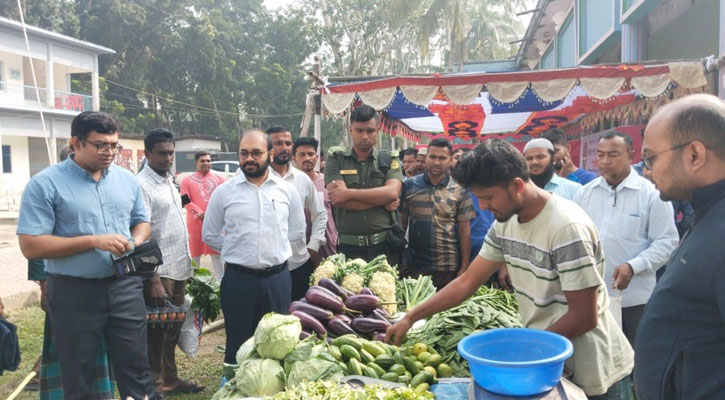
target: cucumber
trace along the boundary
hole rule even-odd
[[[396,364],[403,364],[403,360],[404,358],[402,355],[399,351],[395,351],[393,354],[394,359]]]
[[[387,371],[374,362],[370,362],[366,364],[368,365],[367,366],[375,371],[378,377],[385,374],[386,372]]]
[[[363,349],[367,351],[369,353],[374,357],[376,357],[382,354],[385,354],[385,350],[380,346],[375,343],[366,341],[362,343]]]
[[[420,371],[420,370],[416,365],[414,361],[406,357],[403,361],[404,361],[403,365],[404,365],[406,370],[410,372],[413,376],[417,375]]]
[[[392,382],[397,382],[398,378],[398,375],[394,373],[390,372],[389,372],[385,374],[381,376],[380,375],[380,379]]]
[[[340,351],[344,359],[348,360],[353,359],[354,359],[360,362],[361,358],[360,354],[356,348],[352,346],[347,344],[343,344],[340,348]]]
[[[340,361],[336,363],[341,367],[343,374],[344,375],[348,375],[350,374],[349,371],[347,364],[343,362]]]
[[[413,378],[410,383],[411,388],[412,387],[416,387],[417,388],[420,384],[432,382],[433,379],[433,375],[426,371],[422,371],[413,377]]]
[[[406,371],[405,367],[401,364],[393,364],[388,370],[388,372],[392,372],[396,374],[397,375],[403,375]]]
[[[341,347],[344,345],[347,345],[352,347],[357,350],[363,349],[361,344],[358,340],[351,336],[340,336],[342,337],[335,338],[332,343],[334,346]]]
[[[385,354],[378,356],[375,359],[375,363],[381,367],[386,370],[392,366],[395,362],[394,358],[390,355]]]
[[[343,359],[342,354],[339,348],[335,346],[328,346],[329,353],[338,361],[339,361]]]
[[[350,375],[363,375],[362,369],[362,365],[359,363],[357,359],[353,358],[351,358],[348,362],[348,370]]]
[[[387,344],[381,342],[380,346],[383,348],[385,353],[392,356],[393,354],[395,349],[391,346]]]
[[[379,375],[377,374],[376,370],[368,366],[364,366],[364,367],[362,370],[363,374],[368,377],[376,379],[379,379]]]
[[[411,378],[405,375],[401,375],[400,377],[399,375],[397,382],[403,384],[407,385],[410,383],[411,379]]]
[[[371,362],[375,361],[375,357],[370,353],[363,348],[359,352],[361,357],[361,361],[366,364],[370,362]]]
[[[421,394],[429,390],[429,384],[424,382],[414,387],[415,394],[416,393]]]

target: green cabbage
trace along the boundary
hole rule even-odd
[[[292,351],[299,341],[299,337],[302,331],[301,323],[297,317],[272,313],[268,313],[260,321],[255,331],[254,340],[257,352],[262,358],[271,358],[277,360],[281,360]]]
[[[246,396],[251,397],[262,397],[272,395],[284,390],[285,378],[284,371],[278,360],[269,359],[249,359],[240,365],[235,376],[237,390]]]
[[[252,337],[247,340],[239,349],[236,355],[237,366],[241,364],[245,361],[252,358],[259,358],[257,352],[256,354],[255,347],[254,338]]]
[[[305,361],[299,361],[294,363],[287,378],[287,387],[291,388],[301,383],[310,381],[325,380],[339,380],[342,376],[341,367],[336,363],[321,359],[315,358]]]

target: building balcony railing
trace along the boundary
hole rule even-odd
[[[42,107],[60,110],[77,111],[79,112],[92,110],[93,96],[56,90],[54,93],[53,105],[49,108],[47,100],[48,94],[48,88],[38,88],[36,92],[36,87],[0,81],[0,105],[22,105],[36,107],[39,99]]]

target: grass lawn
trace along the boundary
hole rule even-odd
[[[223,354],[217,351],[217,346],[224,346],[225,342],[224,329],[203,336],[200,349],[194,358],[189,358],[177,348],[177,364],[180,376],[184,379],[191,380],[207,387],[202,393],[182,395],[166,395],[170,399],[189,400],[210,399],[219,387],[222,370]],[[31,370],[37,358],[41,353],[43,337],[44,312],[37,305],[6,313],[9,321],[15,324],[18,328],[22,360],[18,370],[14,372],[5,372],[0,378],[0,399],[5,399],[20,383]],[[38,399],[38,392],[24,391],[15,399],[22,400]]]

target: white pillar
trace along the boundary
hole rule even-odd
[[[97,54],[94,58],[92,76],[91,74],[92,80],[92,107],[93,111],[100,111],[100,106],[99,83],[99,73],[98,58]]]
[[[50,160],[50,165],[55,165],[58,161],[58,154],[56,129],[55,118],[49,118],[49,142],[51,159]]]
[[[55,93],[54,86],[55,88],[54,77],[54,51],[52,43],[47,43],[47,56],[45,72],[46,76],[45,78],[46,84],[46,106],[49,108],[55,108]]]

